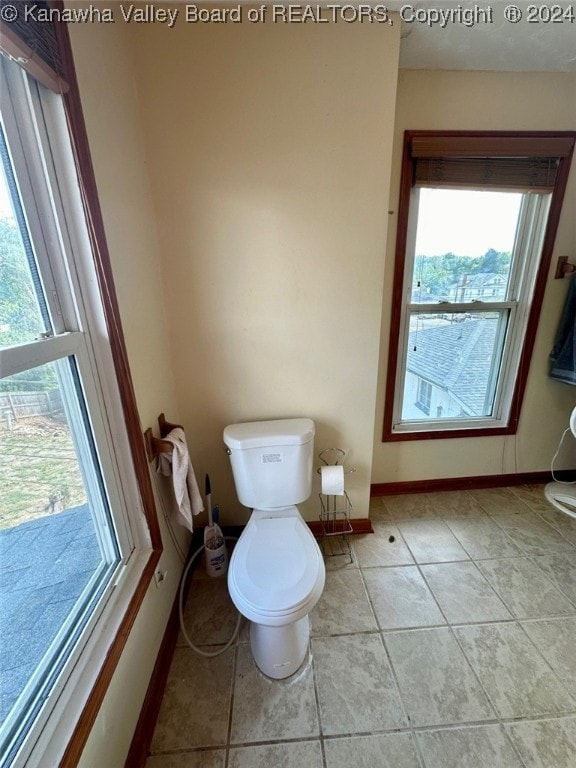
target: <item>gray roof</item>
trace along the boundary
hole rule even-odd
[[[2,695],[0,699],[0,722],[4,721],[28,682],[31,672],[41,661],[76,602],[87,586],[93,574],[103,561],[89,506],[85,504],[62,512],[44,516],[13,527],[0,530],[0,560],[2,567],[0,574],[0,612],[3,621],[2,634],[3,652],[0,656],[0,679],[2,683]]]
[[[409,336],[407,367],[409,371],[436,386],[452,393],[462,404],[463,409],[471,415],[484,415],[486,390],[491,369],[494,343],[498,324],[498,317],[480,320],[470,319],[411,332]]]

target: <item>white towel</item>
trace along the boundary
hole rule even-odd
[[[192,517],[203,511],[204,507],[190,458],[185,436],[183,429],[178,427],[174,429],[163,439],[173,444],[173,452],[159,452],[158,457],[158,464],[157,471],[165,476],[172,476],[175,496],[178,508],[177,517],[179,523],[192,531],[193,527]]]

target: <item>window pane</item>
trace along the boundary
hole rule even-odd
[[[74,358],[67,358],[0,380],[0,562],[0,600],[2,619],[2,633],[0,639],[0,677],[3,681],[0,708],[0,754],[10,753],[10,745],[42,705],[66,660],[68,651],[84,625],[119,561],[118,548],[94,452],[90,429],[84,417],[84,407]]]
[[[0,153],[2,160],[0,171],[0,346],[3,347],[31,341],[50,329],[48,315],[27,229],[2,130],[0,125]]]
[[[419,202],[411,303],[431,303],[442,301],[466,303],[474,301],[502,301],[507,298],[512,253],[522,198],[520,193],[422,188],[419,192]]]
[[[497,312],[412,314],[409,334],[402,406],[402,420],[434,420],[492,416],[494,396],[508,317],[508,310]]]

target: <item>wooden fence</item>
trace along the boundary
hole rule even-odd
[[[64,412],[60,391],[56,389],[48,391],[26,392],[0,393],[0,417],[10,426],[11,422],[38,416],[44,416],[52,418],[57,418],[62,416]]]

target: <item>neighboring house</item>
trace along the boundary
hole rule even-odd
[[[507,283],[507,275],[502,275],[488,272],[486,273],[478,273],[470,276],[463,275],[459,283],[455,284],[450,287],[449,294],[451,301],[466,302],[487,300],[494,301],[505,299]]]
[[[407,371],[402,414],[405,419],[442,418],[485,415],[485,401],[490,401],[489,382],[492,371],[494,345],[498,320],[494,319],[469,319],[411,332],[409,336]]]

